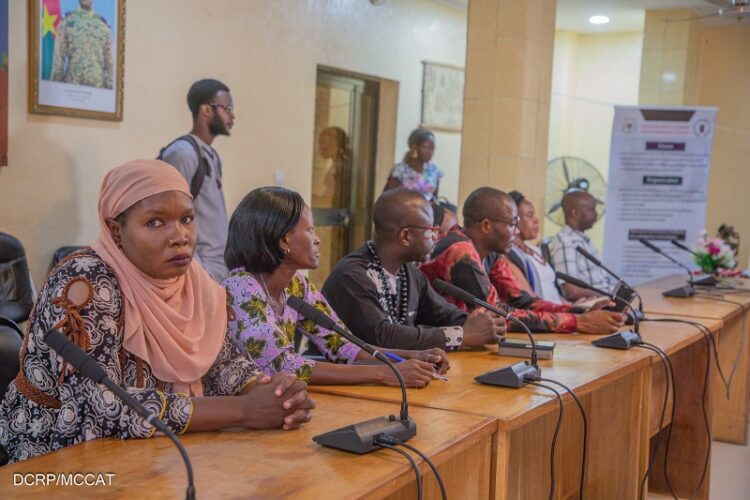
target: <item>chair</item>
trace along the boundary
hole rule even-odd
[[[0,316],[4,316],[19,324],[27,320],[33,306],[34,299],[31,278],[29,273],[28,264],[23,246],[18,239],[5,233],[0,233]]]
[[[540,243],[540,247],[542,254],[543,258],[552,266],[551,256],[549,247],[552,237],[548,237],[543,239]]]
[[[22,332],[18,324],[6,317],[0,316],[0,400],[1,400],[9,384],[16,376],[20,368],[19,361],[19,357],[22,345]]]
[[[84,246],[64,246],[59,248],[54,252],[53,257],[50,268],[50,271],[62,260],[69,255],[80,250],[88,248]]]

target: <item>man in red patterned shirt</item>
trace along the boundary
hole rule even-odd
[[[514,279],[506,259],[501,256],[508,251],[514,239],[518,222],[517,207],[510,196],[494,188],[484,187],[476,190],[469,195],[463,207],[464,229],[457,226],[434,247],[431,261],[419,267],[432,283],[436,279],[442,279],[459,287],[492,304],[509,304],[511,311],[534,332],[574,332],[602,334],[615,333],[624,322],[621,314],[598,309],[607,305],[606,301],[596,305],[596,309],[577,314],[572,311],[573,306],[556,304],[534,297],[523,291]],[[464,310],[470,310],[469,305],[451,297],[445,298]]]

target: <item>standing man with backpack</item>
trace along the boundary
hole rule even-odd
[[[213,279],[219,282],[229,273],[224,261],[224,254],[228,231],[228,218],[222,184],[222,164],[219,155],[211,146],[217,135],[229,135],[234,122],[233,101],[229,89],[225,84],[213,79],[203,79],[196,82],[190,87],[187,97],[187,102],[193,118],[193,125],[190,133],[177,138],[161,150],[158,158],[174,166],[186,179],[189,184],[195,207],[195,221],[198,231],[197,243],[195,249],[196,257]]]

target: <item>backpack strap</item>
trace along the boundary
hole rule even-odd
[[[178,141],[186,141],[192,145],[198,160],[198,167],[190,182],[190,191],[194,201],[197,199],[205,177],[210,175],[210,168],[207,161],[203,155],[197,142],[189,133],[174,140],[160,150],[157,160],[163,160],[165,151]]]

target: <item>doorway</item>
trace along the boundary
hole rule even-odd
[[[375,168],[377,158],[378,108],[380,82],[376,79],[329,68],[318,67],[316,84],[312,176],[312,210],[317,233],[320,238],[320,266],[310,272],[311,281],[322,285],[335,263],[348,253],[360,246],[371,236],[371,208],[374,196]]]

